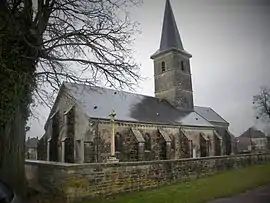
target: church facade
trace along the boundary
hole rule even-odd
[[[188,158],[227,155],[231,154],[231,135],[228,129],[229,123],[211,108],[194,106],[190,63],[191,55],[184,49],[169,0],[166,3],[160,47],[151,57],[154,63],[155,91],[155,97],[148,96],[110,89],[79,84],[64,83],[61,87],[55,102],[45,126],[45,133],[38,145],[38,158],[42,160],[71,163],[92,163],[112,161],[143,161]]]

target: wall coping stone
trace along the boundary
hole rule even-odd
[[[32,160],[26,160],[25,163],[27,165],[41,165],[47,167],[67,169],[72,168],[77,168],[98,167],[111,167],[132,166],[150,165],[157,164],[167,164],[181,162],[199,161],[210,160],[221,160],[233,158],[237,158],[250,157],[262,155],[270,155],[270,153],[256,153],[254,154],[245,154],[237,155],[217,156],[206,157],[194,158],[177,159],[167,160],[147,161],[128,162],[108,163],[95,163],[75,164],[70,163],[52,162],[48,161]]]

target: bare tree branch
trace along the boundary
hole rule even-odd
[[[51,106],[53,97],[63,82],[80,83],[91,85],[105,84],[116,87],[131,87],[139,80],[138,66],[133,57],[131,48],[137,29],[137,24],[128,17],[128,9],[136,5],[140,0],[35,0],[0,0],[0,93],[1,97],[0,104],[0,146],[1,150],[0,159],[0,179],[2,179],[15,190],[17,195],[23,195],[25,183],[24,176],[24,148],[26,123],[31,113],[28,109],[39,100],[41,104]]]
[[[25,44],[25,46],[29,51],[21,55],[23,60],[33,61],[35,65],[35,70],[30,72],[35,76],[36,87],[40,92],[44,82],[48,84],[55,90],[65,81],[85,83],[91,85],[98,85],[102,81],[106,80],[107,85],[115,87],[132,87],[140,78],[138,73],[139,67],[133,57],[131,49],[135,34],[137,33],[137,23],[130,20],[128,13],[128,9],[141,3],[141,0],[132,0],[128,1],[122,0],[61,0],[57,1],[53,0],[15,0],[13,1],[8,1],[9,9],[15,12],[10,17],[21,37]]]
[[[264,118],[268,118],[269,122],[270,120],[270,88],[264,87],[262,87],[261,90],[260,94],[254,96],[253,99],[253,103],[257,111],[258,115]]]

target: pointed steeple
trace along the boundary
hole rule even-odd
[[[163,22],[162,34],[161,39],[160,47],[160,51],[164,51],[171,48],[176,48],[182,50],[183,50],[183,47],[180,36],[175,19],[171,5],[170,0],[166,0],[166,4]]]
[[[163,53],[172,50],[176,50],[184,53],[191,57],[191,55],[187,52],[184,50],[182,42],[180,36],[175,19],[171,5],[170,0],[166,0],[165,12],[164,15],[162,32],[161,37],[160,47],[159,50],[150,58],[153,58],[161,53]]]

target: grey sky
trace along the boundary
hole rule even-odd
[[[210,106],[226,119],[231,125],[230,130],[237,136],[255,123],[254,112],[252,108],[252,96],[259,91],[260,86],[265,85],[270,86],[270,67],[268,61],[270,57],[270,1],[264,0],[171,0],[172,5],[179,30],[185,50],[192,54],[191,65],[195,105]],[[148,95],[154,95],[153,63],[150,57],[159,47],[165,3],[165,0],[144,0],[142,7],[135,9],[132,13],[132,17],[140,22],[142,34],[136,40],[135,45],[136,59],[141,65],[141,74],[148,79],[141,82],[137,92]],[[48,109],[40,108],[36,110],[41,121],[31,120],[31,129],[28,136],[42,136],[44,121],[48,114]]]

